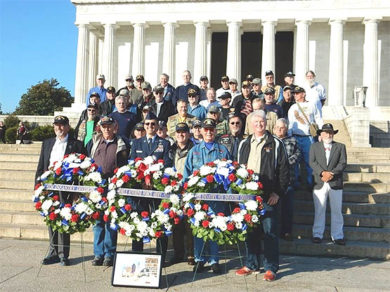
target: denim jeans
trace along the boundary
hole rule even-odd
[[[289,186],[284,196],[281,200],[281,234],[283,235],[287,233],[291,234],[292,230],[293,220],[293,207],[294,195],[295,191],[293,186]]]
[[[263,263],[265,271],[270,270],[275,273],[279,270],[279,240],[277,234],[277,205],[271,206],[264,204],[264,206],[266,213],[261,221],[261,225],[256,228],[251,232],[249,232],[246,242],[246,255],[247,257],[245,266],[252,270],[256,270],[260,269],[260,265],[261,261],[260,256],[262,252],[261,249],[261,227],[264,234],[264,259]]]
[[[194,252],[195,262],[208,262],[211,264],[218,263],[219,259],[218,255],[219,249],[217,242],[213,241],[207,241],[206,244],[202,238],[194,237]],[[214,212],[217,213],[221,212],[226,215],[227,208],[227,204],[225,202],[217,201],[205,201]]]
[[[302,154],[301,159],[303,158],[306,167],[307,177],[307,182],[309,185],[313,185],[312,170],[309,164],[309,156],[311,144],[314,142],[313,137],[309,136],[299,136],[295,135],[294,137],[296,138],[298,147],[300,149],[301,153]],[[295,180],[297,184],[298,182],[298,177],[300,173],[299,168],[299,163],[300,165],[299,161],[296,165]]]
[[[102,257],[108,258],[112,258],[116,250],[117,242],[117,231],[110,228],[110,223],[102,220],[97,220],[93,228],[94,238],[94,253],[95,257],[104,258]]]

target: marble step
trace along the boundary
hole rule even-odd
[[[371,215],[349,214],[343,214],[344,222],[344,226],[357,227],[361,227],[390,228],[390,215]],[[314,213],[310,212],[300,212],[298,211],[294,213],[293,220],[294,224],[303,224],[312,225],[314,221]],[[330,214],[326,214],[326,224],[330,226]]]
[[[345,172],[352,173],[358,172],[359,173],[388,173],[390,176],[390,163],[383,163],[371,164],[358,163],[354,164],[348,164],[345,170]]]
[[[373,193],[383,193],[390,192],[390,184],[386,183],[377,183],[357,182],[347,182],[345,183],[344,184],[344,191],[346,192],[351,191],[355,191]]]
[[[0,189],[19,189],[28,190],[32,192],[33,192],[34,188],[34,180],[32,179],[30,180],[0,180]]]
[[[390,183],[390,173],[361,173],[355,172],[357,173],[344,173],[344,181],[347,182],[362,182],[379,183],[383,182],[384,183]]]
[[[31,200],[2,200],[4,199],[0,200],[0,210],[5,211],[30,212],[35,210],[33,201]]]
[[[14,154],[16,153],[11,154],[1,153],[0,151],[0,161],[4,162],[29,162],[38,163],[39,159],[39,154],[26,154],[20,153]]]
[[[390,260],[390,247],[388,243],[384,242],[372,242],[347,240],[347,242],[345,246],[336,245],[328,241],[324,241],[320,244],[313,244],[310,239],[295,239],[291,242],[282,240],[280,242],[280,252],[283,254],[317,256],[337,257],[344,256],[354,258],[369,258],[381,260]]]
[[[26,170],[30,170],[35,172],[37,168],[37,162],[19,161],[21,162],[9,161],[0,161],[0,170],[21,170],[19,169]]]
[[[344,202],[342,208],[343,214],[351,214],[374,215],[390,215],[390,204],[380,204],[360,203],[356,203]],[[314,206],[312,201],[294,200],[294,206],[295,210],[303,212],[314,212]],[[330,208],[327,208],[327,212],[330,213]]]
[[[33,192],[32,183],[29,190],[23,189],[6,189],[4,188],[0,189],[0,200],[15,200],[19,201],[22,200],[29,201],[27,200],[32,200]]]
[[[16,180],[23,181],[28,181],[32,184],[34,183],[35,175],[36,170],[16,170],[0,169],[0,180],[5,180],[12,181]]]
[[[382,242],[386,242],[390,245],[390,228],[383,228],[361,227],[354,227],[344,226],[344,237],[348,240],[367,241]],[[312,238],[312,225],[294,224],[292,233],[294,238]],[[326,225],[324,234],[324,238],[330,238],[330,227]]]

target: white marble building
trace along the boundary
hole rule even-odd
[[[372,110],[390,105],[390,1],[381,0],[265,1],[232,1],[136,0],[71,0],[76,7],[76,23],[79,32],[77,57],[74,110],[78,111],[85,101],[88,88],[95,86],[95,77],[98,72],[106,75],[106,86],[112,85],[117,88],[124,86],[124,76],[129,73],[133,75],[142,74],[154,86],[162,72],[169,74],[171,84],[180,86],[182,70],[189,69],[193,74],[193,83],[197,84],[201,75],[209,75],[212,84],[219,84],[219,76],[227,75],[241,81],[245,75],[250,73],[263,79],[265,70],[273,70],[278,80],[288,71],[293,70],[296,75],[296,84],[302,84],[305,72],[310,69],[316,72],[318,81],[327,88],[327,103],[332,109],[325,110],[332,118],[344,119],[351,114],[354,86],[368,86],[366,105],[370,112],[376,116]]]

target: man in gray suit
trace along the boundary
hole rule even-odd
[[[325,227],[325,222],[327,198],[329,197],[331,212],[331,236],[333,243],[340,245],[345,245],[343,230],[342,201],[343,183],[343,172],[347,164],[347,159],[346,148],[344,144],[333,141],[333,136],[339,131],[333,129],[333,125],[329,123],[323,125],[322,129],[318,130],[318,134],[321,142],[318,142],[311,145],[309,157],[309,163],[313,171],[315,183],[313,191],[313,196],[315,211],[315,215],[313,227],[313,243],[321,243]]]

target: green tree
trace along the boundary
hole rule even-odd
[[[0,102],[0,115],[4,114],[3,113],[2,108],[2,104]]]
[[[19,102],[19,106],[15,110],[14,114],[23,115],[53,115],[55,111],[60,111],[64,107],[70,106],[74,99],[66,88],[62,87],[58,87],[59,83],[56,79],[52,78],[51,80],[45,80],[35,85],[28,89],[27,93],[23,94]]]

